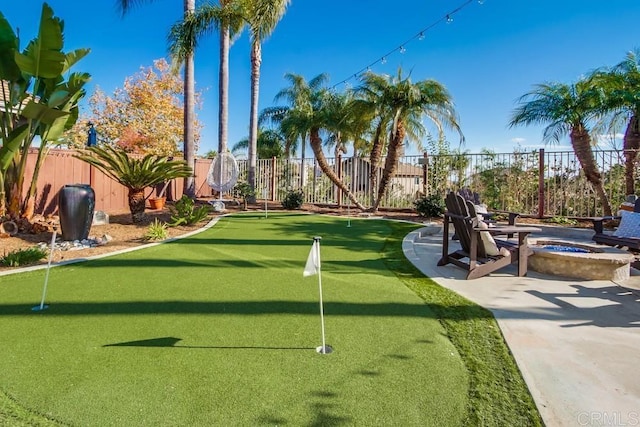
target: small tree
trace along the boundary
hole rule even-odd
[[[76,147],[83,147],[86,142],[87,123],[92,122],[97,130],[102,141],[115,144],[127,152],[144,155],[173,156],[179,154],[182,140],[184,115],[182,98],[183,82],[179,75],[172,73],[170,65],[163,59],[154,60],[153,67],[142,68],[138,73],[125,79],[123,88],[117,88],[110,97],[98,88],[89,99],[91,115],[83,118],[66,137],[66,144]],[[196,149],[202,126],[198,120],[194,118]]]

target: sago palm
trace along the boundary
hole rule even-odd
[[[147,155],[142,158],[131,157],[123,150],[109,146],[102,147],[89,147],[74,157],[86,162],[95,167],[109,177],[124,186],[128,189],[128,201],[133,223],[139,223],[144,219],[145,203],[146,198],[144,194],[146,188],[177,178],[191,176],[192,170],[184,161],[172,160],[168,158],[151,155]]]
[[[559,143],[562,137],[569,135],[572,147],[579,161],[586,178],[598,196],[603,208],[604,215],[611,215],[611,206],[603,184],[602,177],[597,165],[592,148],[592,140],[589,129],[588,124],[601,109],[602,105],[601,91],[595,89],[592,83],[586,80],[581,80],[574,84],[553,83],[537,84],[531,92],[522,96],[519,100],[519,104],[513,111],[509,126],[546,124],[543,134],[544,143],[554,142]]]

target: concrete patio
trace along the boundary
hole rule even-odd
[[[453,265],[438,267],[437,263],[441,256],[442,235],[421,236],[419,229],[404,237],[403,248],[406,257],[427,276],[446,287],[492,311],[519,366],[547,426],[606,425],[640,425],[640,375],[638,368],[640,341],[640,272],[632,268],[630,279],[615,282],[607,280],[583,280],[543,274],[529,270],[527,277],[518,277],[515,265],[475,280],[465,280],[465,271]],[[593,234],[593,230],[546,226],[541,226],[542,232],[533,234],[532,238],[556,238],[588,242]]]

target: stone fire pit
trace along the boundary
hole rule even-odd
[[[603,245],[580,242],[574,242],[563,240],[530,239],[529,246],[535,253],[528,258],[528,267],[532,270],[542,273],[591,280],[606,280],[619,281],[628,279],[630,275],[630,263],[634,260],[634,256],[627,251]]]

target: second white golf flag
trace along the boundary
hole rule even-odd
[[[314,240],[313,244],[306,263],[303,273],[303,277],[306,277],[318,274],[320,265],[319,254],[318,255],[319,249],[319,240]]]

